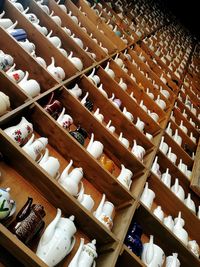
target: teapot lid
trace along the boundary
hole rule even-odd
[[[92,242],[90,242],[84,245],[84,247],[92,250],[94,254],[94,257],[97,257],[96,248],[96,239],[93,239]]]

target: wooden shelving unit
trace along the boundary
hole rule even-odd
[[[44,1],[51,11],[61,19],[62,28],[34,1],[25,1],[24,8],[29,7],[29,12],[35,14],[40,21],[40,25],[45,27],[62,41],[62,48],[82,60],[83,68],[80,72],[72,62],[41,33],[9,0],[5,0],[3,5],[4,17],[18,22],[17,27],[26,30],[28,40],[34,43],[36,55],[42,57],[49,66],[53,55],[57,66],[62,67],[66,75],[65,79],[61,82],[56,79],[4,29],[0,25],[0,47],[3,52],[12,55],[17,69],[29,72],[29,77],[36,80],[40,84],[41,90],[40,94],[33,98],[22,90],[18,84],[12,81],[4,70],[0,70],[0,91],[9,96],[12,108],[0,118],[0,151],[2,155],[0,162],[0,188],[10,187],[12,199],[17,203],[16,214],[26,201],[28,196],[32,197],[34,202],[43,205],[46,212],[45,227],[52,221],[56,214],[57,207],[61,209],[64,217],[74,216],[77,229],[75,246],[72,251],[58,266],[68,266],[77,250],[82,236],[88,242],[96,238],[98,257],[96,263],[98,267],[145,266],[141,259],[129,250],[124,243],[127,232],[132,221],[138,222],[143,228],[142,242],[148,241],[150,235],[154,235],[154,240],[164,251],[167,256],[176,251],[183,267],[200,266],[200,261],[153,213],[154,208],[161,205],[165,214],[176,217],[181,210],[190,240],[196,240],[200,246],[200,237],[198,233],[200,225],[200,218],[193,212],[152,172],[151,168],[156,156],[162,174],[168,168],[171,175],[171,185],[178,179],[186,194],[190,193],[196,208],[200,207],[200,131],[200,78],[199,74],[200,52],[200,44],[169,14],[161,11],[157,5],[144,0],[129,2],[125,0],[111,1],[100,0],[92,5],[84,0],[66,0],[64,4],[67,9],[67,13],[53,0]],[[49,153],[60,161],[60,174],[72,158],[74,167],[82,167],[84,172],[83,182],[86,193],[91,195],[96,203],[91,213],[87,210],[54,179],[50,176],[15,143],[5,134],[4,129],[19,123],[22,116],[32,123],[35,137],[47,137]],[[0,223],[0,261],[1,266],[47,266],[36,254],[39,237],[27,246],[15,237],[9,230],[9,226],[15,215],[10,220]],[[54,93],[55,99],[61,102],[66,111],[74,120],[70,130],[74,130],[80,125],[87,131],[88,135],[83,146],[70,135],[69,130],[62,128],[58,122],[45,111],[44,107]],[[104,192],[115,207],[112,230],[110,231],[92,215],[97,207]],[[113,162],[114,172],[107,171],[100,162],[87,152],[86,148],[92,133],[104,146],[104,155]],[[150,211],[139,200],[147,180],[150,188],[157,194]],[[133,172],[132,184],[129,190],[117,180],[122,164]],[[172,162],[159,148],[162,136],[177,158],[176,163]],[[133,139],[147,151],[142,162],[132,152]],[[67,27],[77,37],[82,40],[84,47],[80,47],[70,35],[66,33],[62,27]],[[191,177],[179,170],[178,165],[181,159],[192,173]],[[88,92],[88,98],[93,104],[93,111],[90,110],[80,102]],[[70,91],[76,84],[82,89],[82,95],[77,99]],[[96,85],[90,78],[93,69],[100,79],[100,84]],[[131,143],[128,148],[119,141],[120,132]],[[180,147],[173,139],[176,129],[183,142]],[[104,118],[101,123],[93,114],[98,107]],[[122,100],[119,109],[111,99],[113,93],[115,98]],[[123,112],[124,108],[133,115],[133,121],[129,120]],[[106,127],[110,120],[115,128],[114,134]],[[142,132],[136,125],[139,119],[145,124]],[[116,76],[112,78],[106,70],[107,64]],[[128,86],[124,91],[120,86],[121,79]],[[151,113],[155,113],[159,116],[157,122],[152,118]],[[98,88],[101,83],[108,97]],[[117,64],[117,58],[123,62],[123,68]],[[159,99],[166,104],[164,108],[159,104]],[[167,130],[169,124],[172,131],[172,137]],[[187,134],[181,125],[182,123],[187,129]],[[95,53],[95,58],[90,55]]]

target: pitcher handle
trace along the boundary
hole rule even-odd
[[[72,250],[75,244],[76,240],[75,236],[73,236],[72,239],[71,245],[68,251],[67,252],[68,255]]]

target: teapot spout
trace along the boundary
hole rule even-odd
[[[78,249],[75,255],[70,263],[68,267],[78,267],[79,265],[79,259],[83,249],[84,243],[84,238],[81,238],[80,240],[80,244]]]
[[[54,219],[48,226],[45,231],[40,241],[41,243],[39,244],[43,245],[46,245],[52,238],[54,234],[55,228],[61,217],[61,211],[58,207],[56,217]]]
[[[89,143],[87,147],[87,151],[88,149],[89,151],[94,141],[94,134],[92,132],[91,137],[91,138]]]
[[[69,176],[69,170],[71,167],[73,163],[73,160],[70,160],[70,162],[63,171],[59,179],[60,180],[65,180],[65,178]]]
[[[106,196],[105,195],[104,193],[101,200],[101,201],[97,209],[94,213],[94,216],[97,218],[101,215],[105,201]]]

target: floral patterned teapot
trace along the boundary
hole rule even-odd
[[[84,240],[85,239],[81,238],[80,245],[74,257],[70,263],[68,267],[95,267],[96,265],[95,258],[97,258],[96,246],[96,242],[95,238],[91,243],[88,243],[84,245]]]

